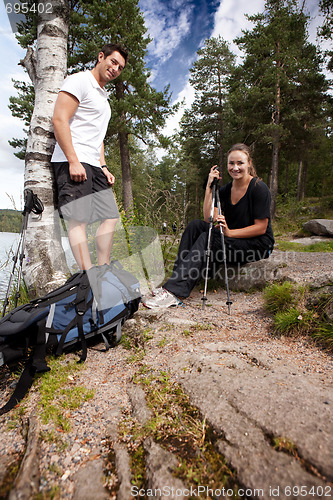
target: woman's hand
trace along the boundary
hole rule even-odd
[[[222,215],[217,215],[216,220],[217,224],[218,224],[222,227],[223,233],[226,236],[231,236],[231,230],[229,229],[225,219],[224,215],[220,214]]]
[[[217,164],[216,166],[215,164],[211,169],[209,173],[208,178],[207,186],[210,187],[211,187],[212,182],[216,179],[219,180],[221,179]]]

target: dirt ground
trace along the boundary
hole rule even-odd
[[[176,379],[181,379],[180,372],[174,369],[174,360],[187,359],[192,355],[208,352],[212,344],[217,346],[232,345],[256,353],[256,358],[264,358],[291,368],[296,373],[311,377],[327,391],[327,399],[333,404],[332,392],[333,388],[333,356],[308,338],[274,337],[272,319],[264,309],[262,293],[231,293],[232,304],[230,316],[226,304],[226,293],[224,289],[209,290],[206,308],[202,307],[202,292],[197,288],[181,306],[159,311],[146,309],[141,305],[134,318],[125,323],[123,335],[131,339],[133,349],[129,351],[123,343],[105,353],[95,349],[89,351],[84,369],[76,374],[71,383],[94,390],[94,396],[77,409],[68,409],[65,415],[70,427],[69,432],[64,432],[51,422],[46,424],[39,421],[41,437],[36,454],[36,459],[40,472],[39,491],[42,498],[58,498],[65,499],[78,498],[78,473],[98,460],[103,471],[108,458],[109,450],[107,444],[110,426],[116,424],[120,414],[132,412],[128,394],[128,387],[134,375],[143,363],[157,371],[167,371]],[[39,412],[38,406],[39,392],[35,384],[24,404],[24,412],[14,411],[0,417],[0,481],[4,480],[11,466],[18,463],[26,447],[26,431],[29,415]],[[5,371],[1,380],[2,387],[0,405],[4,404],[13,388],[12,380]],[[303,255],[295,268],[295,273],[302,275]],[[318,255],[312,254],[314,269],[318,270]],[[99,498],[96,489],[91,497],[87,494],[79,498]],[[327,263],[331,255],[322,256],[322,267]],[[100,498],[111,498],[104,491]],[[70,354],[67,359],[76,359],[76,354]],[[54,437],[46,440],[46,435]]]

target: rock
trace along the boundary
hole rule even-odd
[[[313,219],[303,224],[303,229],[315,235],[322,236],[329,236],[333,237],[333,220],[325,219]]]
[[[268,259],[262,260],[244,265],[232,266],[228,266],[228,278],[229,288],[234,291],[249,291],[255,289],[263,289],[267,283],[284,279],[281,271],[287,264],[278,260],[275,260],[272,256]],[[224,276],[223,276],[223,280],[225,283]]]
[[[9,495],[9,500],[28,500],[36,497],[39,491],[40,473],[39,465],[40,449],[40,427],[36,415],[31,415],[29,418],[29,426],[26,451],[12,489]]]
[[[127,500],[132,497],[131,493],[132,489],[131,478],[130,457],[128,453],[127,448],[124,444],[117,442],[114,445],[115,463],[117,475],[119,486],[117,494],[117,500]]]
[[[73,500],[108,500],[110,497],[103,485],[104,480],[103,461],[101,458],[97,458],[97,459],[90,461],[85,465],[80,468],[73,478],[75,483],[75,489],[73,497]]]
[[[174,358],[170,367],[189,396],[191,404],[195,405],[218,434],[217,447],[230,465],[236,470],[240,483],[253,491],[261,490],[263,494],[257,496],[266,500],[271,499],[270,488],[280,489],[279,499],[288,499],[288,488],[292,485],[303,485],[307,493],[304,498],[311,499],[310,487],[323,488],[333,479],[333,448],[329,446],[333,429],[331,417],[332,392],[314,375],[305,376],[302,370],[281,353],[280,357],[275,359],[253,346],[238,342],[223,342],[200,345],[187,355],[182,354]],[[292,449],[290,453],[280,451],[279,445],[287,441]]]
[[[268,259],[263,260],[243,265],[233,266],[228,266],[228,282],[230,290],[235,291],[242,291],[246,292],[254,290],[261,290],[268,284],[275,282],[289,281],[297,283],[311,284],[317,281],[323,286],[333,282],[333,271],[332,264],[328,259],[328,254],[323,253],[299,252],[290,251],[284,252],[278,250],[274,250]],[[221,266],[215,276],[216,279],[220,279],[225,286],[224,270]],[[315,260],[312,256],[315,255]]]
[[[157,500],[163,500],[167,498],[175,498],[182,500],[189,496],[184,494],[184,492],[189,491],[187,487],[180,479],[173,476],[172,471],[178,468],[178,459],[171,453],[161,448],[161,446],[154,442],[151,438],[147,438],[144,442],[144,447],[146,454],[146,467],[147,489],[147,493],[152,492],[154,495],[148,495]]]
[[[130,465],[130,457],[126,445],[119,441],[119,429],[118,424],[121,417],[121,413],[118,408],[108,414],[112,422],[107,428],[106,434],[110,437],[113,443],[114,459],[118,483],[117,500],[128,500],[131,496],[131,487],[132,489],[131,481],[132,477]]]
[[[296,238],[289,240],[289,241],[293,243],[297,243],[303,245],[311,245],[315,243],[328,242],[332,241],[331,240],[331,239],[326,237],[320,236],[313,236],[309,237],[302,237]]]
[[[143,446],[146,454],[145,458],[146,466],[147,492],[147,496],[161,500],[168,498],[176,498],[181,500],[186,497],[180,492],[185,491],[186,485],[179,479],[173,476],[172,471],[178,467],[178,459],[171,452],[164,450],[161,446],[154,442],[152,438],[149,437],[144,440]],[[139,386],[132,384],[127,389],[133,412],[133,416],[139,421],[141,425],[145,425],[153,416],[153,414],[146,404],[145,393]]]
[[[133,415],[140,423],[141,425],[145,425],[153,416],[153,414],[146,404],[145,394],[142,388],[136,385],[132,384],[128,386],[127,391],[130,401],[132,407]]]

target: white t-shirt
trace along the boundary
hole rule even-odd
[[[108,124],[111,114],[107,91],[100,86],[93,75],[90,71],[84,71],[68,76],[65,80],[60,91],[64,91],[70,93],[78,99],[79,105],[75,113],[69,122],[71,131],[73,146],[79,161],[87,163],[94,166],[100,166],[100,158],[102,145],[107,129]],[[56,143],[51,162],[57,162],[68,161],[58,143]]]

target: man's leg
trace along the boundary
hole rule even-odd
[[[96,233],[96,237],[95,241],[97,253],[97,261],[98,265],[110,264],[110,257],[115,227],[119,219],[107,219],[100,223]]]
[[[91,268],[92,266],[88,245],[86,233],[86,223],[74,220],[70,220],[68,228],[68,236],[73,255],[78,265],[81,270],[86,270]]]

